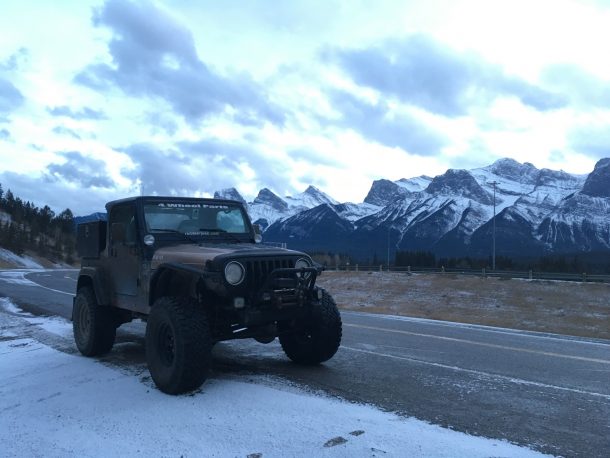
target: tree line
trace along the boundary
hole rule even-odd
[[[18,255],[22,255],[27,251],[49,259],[54,262],[64,261],[69,264],[73,264],[75,260],[75,254],[76,240],[74,228],[74,215],[68,207],[57,215],[47,204],[41,208],[32,203],[14,195],[9,189],[5,192],[0,182],[0,247],[10,250]]]
[[[556,273],[569,273],[610,274],[610,258],[607,252],[592,252],[588,253],[564,254],[549,254],[540,256],[513,258],[501,255],[496,256],[496,270],[530,271]],[[414,269],[439,269],[443,267],[447,269],[462,269],[475,270],[484,269],[491,270],[492,262],[491,256],[486,258],[466,256],[460,257],[448,257],[438,255],[431,251],[422,250],[416,251],[405,251],[397,250],[390,262],[390,267],[405,268],[409,266]],[[330,268],[337,266],[381,266],[385,269],[387,262],[387,256],[378,256],[376,252],[372,258],[357,259],[346,253],[338,253],[319,251],[309,253],[315,261],[324,266]]]
[[[538,257],[531,257],[513,258],[500,255],[496,256],[496,270],[502,270],[533,271],[559,273],[580,273],[605,274],[610,273],[610,261],[608,253],[590,252],[592,253],[562,254],[549,254]],[[467,256],[461,257],[438,257],[431,251],[397,251],[395,255],[394,266],[398,267],[427,268],[478,269],[491,269],[492,263],[492,258],[479,258]]]

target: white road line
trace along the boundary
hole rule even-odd
[[[551,352],[535,350],[518,347],[508,346],[457,338],[408,331],[370,326],[344,323],[344,326],[352,327],[377,331],[408,335],[462,343],[498,349],[507,350],[553,357],[605,364],[610,364],[610,360],[569,355]]]
[[[68,292],[47,287],[40,284],[25,277],[25,275],[34,272],[30,271],[5,271],[0,274],[0,280],[3,279],[3,275],[7,276],[5,279],[10,283],[18,284],[24,286],[34,286],[65,295],[74,296],[74,292]],[[19,276],[20,278],[16,282],[14,276]]]
[[[603,346],[610,347],[610,341],[607,343],[584,337],[563,335],[557,334],[534,331],[522,330],[507,328],[466,323],[437,320],[415,317],[369,313],[364,312],[342,311],[342,315],[351,315],[368,318],[384,320],[420,323],[443,327],[460,328],[484,332],[512,335],[523,337],[552,340],[564,342],[568,341],[581,344]]]
[[[32,282],[35,286],[51,291],[62,294],[72,296],[76,295],[72,292],[67,292],[51,288],[41,285],[35,282]]]
[[[360,349],[342,345],[341,349],[393,359],[412,362],[437,367],[473,374],[480,376],[485,376],[494,379],[504,380],[512,383],[552,389],[593,396],[602,398],[606,400],[610,400],[610,395],[583,390],[547,384],[496,374],[453,366],[439,363],[425,361],[414,358],[400,356]]]

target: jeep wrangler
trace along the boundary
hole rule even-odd
[[[260,229],[251,223],[243,205],[236,201],[213,199],[150,196],[124,199],[107,203],[108,220],[77,225],[77,243],[81,264],[72,314],[74,338],[79,351],[86,356],[100,355],[111,351],[119,325],[140,318],[146,322],[145,349],[148,368],[155,385],[166,394],[178,394],[197,389],[204,381],[210,368],[212,346],[217,342],[230,339],[253,338],[262,343],[271,343],[277,336],[285,354],[297,364],[312,365],[329,360],[338,350],[342,335],[341,317],[333,298],[315,284],[321,270],[306,253],[261,245]]]

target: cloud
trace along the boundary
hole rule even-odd
[[[17,70],[22,63],[29,58],[29,53],[27,49],[22,47],[8,57],[4,60],[0,61],[0,70],[7,71],[12,71]]]
[[[0,116],[4,114],[8,114],[21,105],[25,100],[21,92],[9,81],[0,77]]]
[[[285,114],[269,101],[265,89],[245,74],[222,76],[211,69],[198,57],[191,31],[160,9],[145,1],[136,3],[117,0],[109,0],[94,14],[94,25],[109,27],[114,32],[108,48],[114,64],[91,64],[75,77],[75,82],[103,92],[115,86],[130,96],[157,98],[167,101],[175,111],[191,122],[213,115],[222,113],[228,106],[239,112],[243,119],[263,119],[281,126],[285,120]]]
[[[145,120],[152,126],[153,132],[164,131],[168,136],[173,136],[177,133],[178,129],[178,124],[174,118],[170,115],[164,112],[150,112],[145,115]]]
[[[99,211],[104,211],[105,202],[119,198],[122,194],[116,191],[103,188],[91,188],[84,192],[80,187],[76,187],[62,180],[56,180],[48,176],[35,176],[6,171],[0,174],[0,181],[5,190],[10,189],[17,196],[38,206],[49,205],[54,211],[59,212],[66,208],[70,208],[76,215],[84,215]]]
[[[303,160],[317,166],[340,167],[344,165],[339,159],[306,147],[300,147],[288,151],[288,155],[295,160]],[[319,181],[319,177],[315,179]]]
[[[570,64],[557,64],[545,68],[542,73],[541,79],[545,84],[562,93],[567,97],[575,104],[589,107],[610,108],[610,81],[604,81],[587,72],[578,66]]]
[[[425,156],[431,156],[439,153],[441,148],[446,144],[447,140],[441,133],[435,131],[413,116],[405,113],[393,113],[382,100],[374,104],[363,100],[345,91],[332,90],[328,93],[332,106],[341,113],[343,117],[340,125],[353,129],[369,139],[390,147],[397,147],[414,154]]]
[[[212,194],[217,190],[229,187],[241,188],[244,182],[253,183],[260,187],[267,186],[277,189],[287,189],[290,175],[286,164],[268,158],[251,146],[236,145],[213,140],[203,140],[194,142],[181,142],[172,149],[161,149],[151,144],[134,144],[121,150],[128,154],[135,166],[132,170],[122,170],[123,175],[129,179],[141,182],[143,194],[175,195]],[[253,172],[254,176],[248,174]]]
[[[107,119],[106,115],[101,111],[95,110],[88,107],[84,107],[80,109],[75,110],[67,106],[59,106],[51,108],[50,106],[47,110],[51,115],[56,116],[63,116],[71,118],[77,120],[102,120]]]
[[[81,136],[75,131],[69,128],[62,126],[57,126],[52,129],[53,133],[64,136],[64,135],[69,136],[76,139],[81,139]]]
[[[453,117],[465,115],[473,104],[485,104],[499,96],[514,96],[524,104],[542,111],[562,107],[566,102],[564,98],[518,78],[506,74],[500,67],[487,62],[472,53],[460,53],[423,35],[415,35],[402,40],[390,40],[382,46],[353,50],[331,50],[324,53],[324,58],[339,65],[357,84],[375,89],[387,96],[395,97],[404,103],[415,105],[431,112]]]
[[[244,180],[244,167],[249,168],[254,175],[247,180],[256,183],[260,187],[268,187],[278,190],[285,190],[290,188],[291,169],[286,158],[276,158],[267,154],[251,142],[247,144],[230,143],[211,139],[205,139],[193,142],[180,142],[178,145],[181,150],[187,152],[193,157],[197,157],[205,159],[211,167],[210,173],[217,175],[213,181],[224,183],[222,187],[236,186],[240,182]],[[219,185],[215,183],[215,189],[219,189]]]
[[[140,181],[142,194],[149,194],[170,195],[196,191],[202,188],[204,184],[201,174],[201,169],[195,165],[190,157],[178,151],[163,151],[151,144],[135,144],[121,150],[130,157],[135,166],[133,170],[125,170],[121,172],[130,179],[136,181]]]
[[[589,125],[581,127],[575,128],[568,134],[568,142],[572,149],[579,153],[583,153],[595,159],[610,157],[610,133],[609,126],[605,125]]]
[[[47,170],[46,179],[51,182],[61,180],[81,186],[86,189],[94,187],[99,188],[105,188],[109,189],[115,187],[115,183],[109,175],[107,171],[105,162],[101,160],[88,157],[78,152],[72,151],[59,153],[66,161],[60,164],[54,163],[48,165]]]
[[[6,140],[10,139],[11,136],[9,131],[8,130],[3,128],[4,129],[0,129],[0,140]]]

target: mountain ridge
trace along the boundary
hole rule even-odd
[[[265,200],[258,197],[246,205],[254,222],[263,223],[264,239],[271,242],[283,242],[294,248],[349,253],[357,257],[369,257],[389,250],[428,250],[440,255],[484,257],[490,255],[495,202],[497,252],[513,256],[536,255],[597,250],[610,250],[610,158],[601,159],[590,174],[579,175],[544,168],[540,169],[528,162],[522,163],[504,157],[487,166],[469,170],[451,169],[435,177],[421,176],[393,181],[385,179],[375,180],[362,203],[339,203],[313,185],[297,196],[282,198],[265,187]],[[322,226],[324,231],[307,229],[310,225]]]

